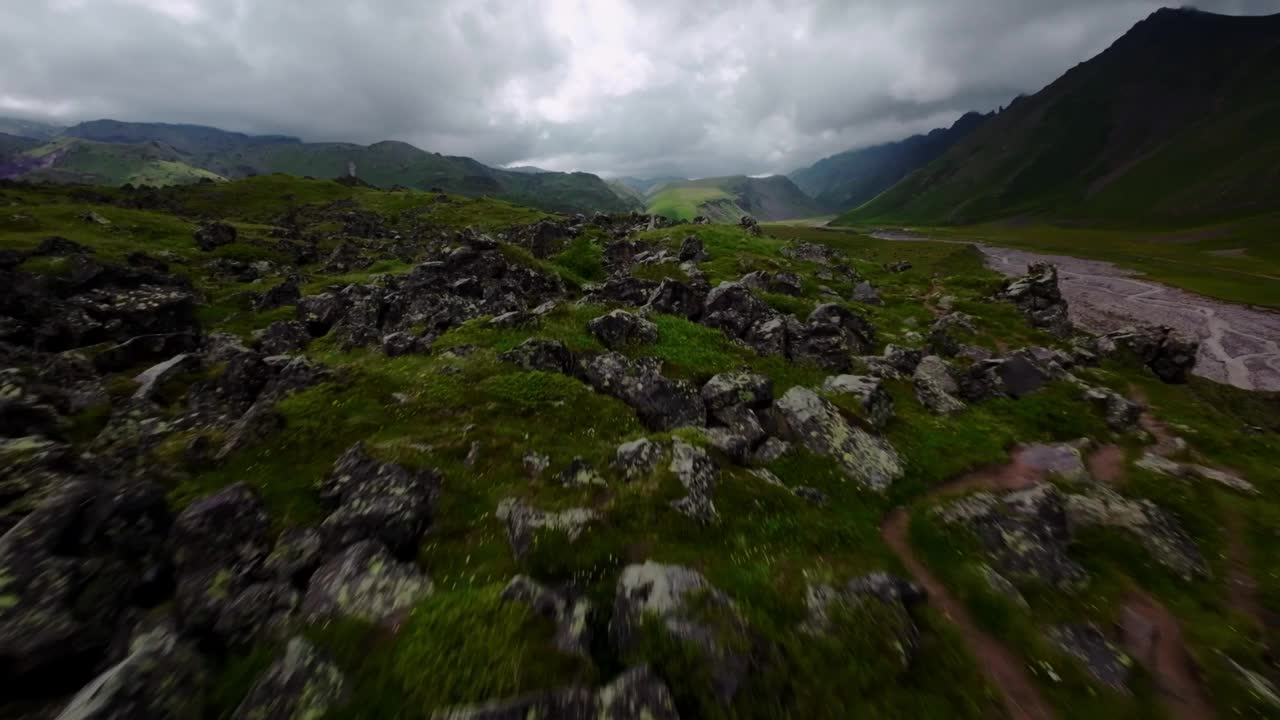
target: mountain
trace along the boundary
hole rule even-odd
[[[48,140],[59,136],[67,127],[58,125],[7,117],[0,117],[0,134],[16,136],[39,140]]]
[[[828,211],[842,211],[859,206],[893,185],[910,173],[927,165],[978,127],[991,116],[973,112],[961,116],[950,128],[936,129],[924,135],[916,135],[903,140],[845,152],[825,158],[809,167],[792,172],[789,176],[792,181]]]
[[[1224,16],[1186,9],[1163,9],[1140,22],[1103,53],[1075,67],[1035,95],[1019,99],[930,164],[866,204],[837,219],[837,224],[892,222],[964,223],[1027,215],[1059,220],[1186,224],[1262,212],[1280,207],[1280,64],[1280,15],[1253,17]]]
[[[552,172],[535,166],[513,166],[502,168],[504,171],[525,174],[540,174]]]
[[[0,177],[18,177],[37,182],[167,186],[205,181],[222,181],[225,177],[187,163],[185,157],[171,147],[158,142],[123,145],[97,142],[71,137],[62,137],[12,155],[0,164]]]
[[[646,200],[644,194],[618,179],[607,181],[607,184],[614,193],[625,200],[633,203],[638,207],[643,208],[646,204]]]
[[[777,175],[763,178],[735,176],[673,182],[662,185],[648,197],[648,211],[675,219],[692,219],[700,214],[718,222],[732,222],[745,215],[751,215],[760,220],[781,220],[818,215],[822,210],[814,200],[806,195],[788,177]]]
[[[688,178],[672,176],[663,176],[648,178],[642,178],[627,176],[616,178],[616,181],[643,195],[651,194],[662,186],[668,184],[688,181]]]
[[[348,176],[352,169],[361,180],[380,187],[436,188],[461,195],[488,195],[554,212],[628,211],[639,207],[637,201],[621,198],[597,176],[585,173],[532,173],[491,168],[471,158],[446,156],[425,151],[404,142],[388,141],[365,146],[348,143],[305,143],[297,138],[280,135],[250,135],[201,126],[97,120],[67,129],[61,138],[13,157],[0,170],[0,176],[57,182],[177,184],[208,178],[238,178],[274,173],[329,178]]]
[[[27,137],[0,132],[0,162],[3,162],[13,155],[16,155],[33,147],[40,145],[40,141]]]

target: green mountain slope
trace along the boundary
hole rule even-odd
[[[676,219],[692,219],[700,214],[718,222],[732,222],[744,215],[751,215],[760,220],[782,220],[821,214],[821,209],[815,201],[806,195],[786,176],[778,175],[764,178],[734,176],[667,183],[648,198],[648,211]]]
[[[933,163],[836,222],[846,224],[903,221],[922,223],[963,223],[1031,214],[1052,219],[1182,224],[1256,213],[1280,207],[1280,64],[1280,16],[1228,17],[1195,11],[1165,9],[1139,23],[1102,54],[1074,68],[1034,96],[1019,99]]]
[[[27,150],[40,144],[40,141],[27,137],[18,136],[0,132],[0,163],[11,157]]]
[[[990,115],[969,112],[957,120],[951,127],[936,129],[924,135],[916,135],[903,140],[845,152],[823,159],[811,166],[792,172],[788,177],[807,194],[817,200],[822,207],[831,211],[843,211],[859,206],[893,185],[910,173],[930,163],[982,124]]]
[[[556,212],[628,211],[639,206],[635,201],[621,198],[599,177],[585,173],[531,173],[490,168],[473,159],[430,153],[406,143],[389,141],[366,146],[347,143],[305,143],[293,137],[277,135],[254,136],[201,126],[100,120],[80,124],[67,130],[64,136],[94,142],[98,156],[117,152],[122,158],[97,165],[122,165],[138,154],[137,148],[151,146],[167,148],[173,155],[167,160],[197,168],[214,175],[235,178],[274,173],[327,178],[346,176],[353,166],[359,179],[383,188],[401,186],[424,190],[434,188],[470,196],[487,195]],[[46,168],[32,177],[44,180],[107,183],[119,182],[120,171],[99,175],[84,172],[94,166],[84,164],[64,169],[60,159],[53,168]],[[12,171],[2,176],[17,177]]]
[[[151,185],[159,187],[225,179],[220,175],[187,163],[184,156],[172,148],[158,142],[125,145],[96,142],[69,137],[64,137],[27,150],[11,158],[0,171],[0,176],[20,175],[23,179],[44,182]]]
[[[0,117],[0,134],[4,134],[39,140],[48,140],[56,137],[66,130],[65,126],[7,117]]]

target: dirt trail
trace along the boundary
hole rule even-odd
[[[1153,677],[1160,693],[1173,717],[1183,720],[1206,720],[1217,716],[1203,691],[1192,660],[1187,652],[1178,621],[1167,608],[1145,593],[1135,592],[1126,603],[1121,620],[1122,631],[1127,652],[1146,668]]]
[[[1045,262],[1057,264],[1062,292],[1068,301],[1071,320],[1081,328],[1095,332],[1105,332],[1136,323],[1167,325],[1201,341],[1195,374],[1250,390],[1280,390],[1280,313],[1215,300],[1140,278],[1139,274],[1110,263],[1056,255],[1040,254],[960,240],[934,240],[975,246],[983,252],[990,268],[1010,276],[1022,275],[1030,263]],[[885,231],[871,234],[880,240],[932,240],[900,232]]]
[[[1040,694],[1027,672],[1021,659],[993,637],[977,627],[962,604],[953,598],[942,583],[915,557],[909,539],[910,516],[905,509],[899,508],[890,513],[882,525],[882,534],[886,542],[916,581],[928,591],[930,605],[935,607],[957,627],[965,643],[978,660],[980,668],[1001,694],[1009,716],[1015,720],[1042,720],[1057,717]]]
[[[1262,630],[1269,625],[1267,612],[1260,599],[1258,585],[1250,570],[1250,553],[1244,538],[1245,529],[1244,520],[1239,514],[1228,509],[1225,520],[1225,535],[1227,542],[1227,551],[1228,573],[1227,580],[1228,602],[1230,607],[1248,617]]]

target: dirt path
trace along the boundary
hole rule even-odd
[[[1206,298],[1141,278],[1139,274],[1107,262],[1029,252],[959,240],[933,240],[977,246],[984,253],[989,267],[1010,277],[1024,274],[1029,263],[1048,262],[1058,266],[1061,288],[1068,301],[1071,320],[1081,328],[1095,332],[1105,332],[1136,323],[1167,325],[1201,341],[1195,374],[1250,390],[1280,390],[1280,314]],[[904,233],[888,231],[871,234],[883,240],[932,240]]]
[[[900,508],[889,514],[882,526],[882,534],[886,542],[911,575],[928,593],[930,604],[935,607],[957,627],[964,641],[977,660],[980,668],[1000,693],[1010,717],[1016,720],[1042,720],[1056,717],[1054,713],[1042,697],[1028,674],[1021,659],[993,637],[977,627],[962,604],[953,598],[942,583],[915,557],[909,539],[910,516],[905,509]]]
[[[1135,592],[1126,603],[1121,618],[1122,631],[1127,652],[1146,668],[1151,675],[1172,716],[1181,720],[1207,720],[1217,716],[1203,691],[1192,660],[1187,653],[1178,621],[1167,608],[1145,593]]]
[[[1245,528],[1244,519],[1237,513],[1228,508],[1225,514],[1225,531],[1228,568],[1227,582],[1228,600],[1229,606],[1252,620],[1261,631],[1268,626],[1267,612],[1259,597],[1258,585],[1250,570],[1250,553],[1244,538]]]

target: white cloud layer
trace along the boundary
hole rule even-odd
[[[71,122],[94,118],[198,123],[251,132],[283,132],[314,140],[404,140],[430,150],[471,156],[492,164],[536,164],[550,169],[645,175],[785,172],[829,154],[946,125],[967,110],[990,110],[1021,92],[1034,92],[1071,66],[1099,52],[1161,3],[1145,0],[467,0],[0,0],[0,114]],[[1202,9],[1238,14],[1280,13],[1280,0],[1208,0]]]

